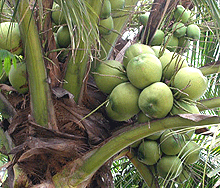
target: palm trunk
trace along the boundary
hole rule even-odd
[[[48,127],[48,123],[49,117],[54,118],[49,86],[47,82],[47,78],[46,71],[44,63],[43,55],[39,38],[39,34],[37,28],[34,18],[33,12],[29,6],[29,1],[26,0],[14,1],[14,7],[18,2],[18,9],[17,16],[20,23],[20,27],[22,38],[25,57],[27,67],[30,94],[31,98],[31,107],[32,115],[36,123],[43,126]],[[56,129],[56,125],[52,124],[52,128],[54,125]],[[51,122],[56,123],[53,119]]]

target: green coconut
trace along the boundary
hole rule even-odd
[[[178,46],[178,38],[175,36],[170,34],[166,36],[164,40],[167,50],[168,49],[171,51],[175,51]]]
[[[158,140],[162,134],[163,132],[164,131],[159,131],[161,132],[158,132],[146,137],[146,139],[151,140]]]
[[[191,11],[187,9],[186,9],[181,5],[177,5],[177,6],[174,12],[174,17],[176,21],[182,21],[180,22],[185,23],[189,20],[191,13]]]
[[[102,9],[101,8],[100,18],[103,19],[107,19],[110,15],[111,17],[111,2],[108,0],[103,0]]]
[[[152,46],[151,48],[154,50],[155,54],[155,56],[159,58],[166,53],[167,53],[171,52],[167,49],[163,47],[159,46]]]
[[[133,58],[139,55],[144,53],[147,54],[151,54],[155,55],[155,54],[151,47],[150,46],[138,43],[134,43],[136,44],[133,44],[126,49],[123,60],[123,64],[125,68],[126,68],[129,61]]]
[[[140,110],[138,106],[138,99],[140,94],[140,90],[135,87],[129,82],[125,82],[118,85],[114,88],[109,96],[109,102],[107,105],[106,110],[108,117],[116,121],[125,121],[129,119],[138,113]]]
[[[207,79],[202,73],[199,69],[192,67],[185,67],[181,69],[180,69],[175,76],[173,82],[173,87],[177,88],[183,91],[185,93],[180,93],[180,97],[185,97],[195,100],[201,97],[205,92],[207,88],[207,83],[208,85]]]
[[[125,5],[125,0],[110,0],[111,4],[111,9],[114,10],[124,9]]]
[[[182,23],[177,23],[179,22],[175,23],[174,23],[172,27],[173,33],[174,36],[178,38],[183,37],[186,33],[186,26]]]
[[[185,132],[181,133],[184,135],[186,141],[192,140],[191,139],[195,132],[194,128],[193,130],[189,130]]]
[[[152,39],[151,44],[153,46],[158,46],[162,44],[164,37],[165,34],[164,33],[162,30],[157,30],[155,33],[155,34]]]
[[[164,131],[160,138],[160,147],[162,152],[167,155],[174,155],[178,154],[181,150],[181,149],[184,144],[184,137],[182,135],[175,132],[171,130],[167,130],[165,131]]]
[[[152,119],[147,116],[141,111],[140,111],[137,116],[137,122],[139,123],[143,123],[150,122],[150,120]]]
[[[200,112],[197,106],[193,103],[191,103],[183,101],[176,101],[175,105],[172,108],[170,113],[173,115],[178,114],[200,114]]]
[[[62,48],[66,48],[71,44],[71,40],[69,31],[68,26],[62,26],[58,29],[57,34],[57,42],[59,47]]]
[[[157,164],[157,170],[159,175],[163,178],[168,180],[173,179],[174,179],[180,175],[182,171],[183,167],[181,160],[176,156],[170,156],[164,155],[159,161]]]
[[[112,16],[110,16],[106,19],[104,19],[100,20],[98,28],[99,28],[99,33],[103,35],[109,35],[112,31],[114,28],[114,24]]]
[[[138,140],[140,141],[137,141],[130,145],[131,148],[135,148],[139,147],[140,143],[141,145],[142,140]]]
[[[9,74],[9,80],[13,88],[17,90],[19,93],[23,94],[27,93],[29,89],[28,87],[28,83],[26,69],[26,64],[24,63],[17,63],[16,68],[12,64]]]
[[[139,18],[140,23],[144,26],[146,26],[149,18],[150,12],[146,12],[146,13],[140,15]]]
[[[166,79],[170,80],[175,73],[179,70],[185,67],[188,67],[188,64],[184,56],[181,55],[173,52],[168,52],[170,53],[164,53],[159,59],[162,65],[163,73],[163,77]]]
[[[128,114],[123,113],[119,113],[113,110],[112,107],[112,103],[107,103],[106,108],[106,113],[108,117],[112,120],[117,121],[126,121],[132,117]]]
[[[187,181],[190,177],[190,174],[184,167],[182,171],[180,174],[175,180],[176,182],[182,184]]]
[[[155,82],[159,82],[161,80],[162,74],[162,66],[160,61],[155,55],[149,54],[142,54],[135,57],[130,60],[127,66],[127,75],[130,82],[136,87],[140,89],[142,89]]]
[[[152,165],[156,164],[159,159],[160,159],[161,155],[160,147],[159,146],[157,142],[155,141],[150,140],[146,140],[140,144],[138,148],[138,154],[137,152],[138,160],[141,162],[147,165]]]
[[[191,39],[199,40],[200,38],[200,36],[201,32],[199,27],[195,24],[191,24],[187,26],[186,33],[187,37],[189,37]]]
[[[185,36],[178,38],[178,47],[179,51],[183,50],[188,48],[190,44],[190,40]]]
[[[53,3],[52,11],[51,18],[52,16],[52,21],[57,25],[67,24],[66,23],[65,17],[63,11],[60,6],[61,5],[56,4],[58,3]]]
[[[166,116],[170,111],[173,105],[173,97],[172,93],[170,89],[165,83],[161,82],[156,82],[145,88],[141,93],[139,97],[138,104],[143,113],[151,118],[162,118]]]
[[[94,79],[96,84],[100,91],[104,92],[105,93],[110,94],[113,89],[118,85],[121,83],[128,81],[123,65],[118,61],[114,60],[106,60],[98,65],[94,73]]]
[[[3,49],[7,50],[14,54],[19,55],[23,52],[22,45],[21,37],[18,23],[14,22],[4,22],[0,23],[0,48]]]
[[[192,141],[188,141],[184,147],[182,149],[180,153],[180,157],[182,161],[183,160],[185,164],[192,164],[198,161],[200,157],[200,151],[201,151],[200,147],[196,142]]]

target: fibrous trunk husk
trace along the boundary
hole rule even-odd
[[[35,185],[50,180],[52,176],[56,174],[69,161],[77,159],[90,150],[105,139],[110,136],[110,126],[108,121],[102,115],[99,111],[95,112],[83,120],[81,119],[91,112],[87,107],[78,106],[66,91],[60,88],[58,88],[53,96],[53,100],[59,131],[46,128],[39,125],[34,122],[30,114],[29,96],[22,96],[15,93],[7,96],[12,105],[17,111],[17,115],[12,120],[9,126],[5,127],[10,135],[15,145],[15,146],[9,153],[15,156],[11,162],[12,165],[18,164],[19,168],[26,174],[32,185]],[[104,176],[106,182],[105,187],[110,187],[110,183],[112,179],[110,171],[111,161],[109,161],[95,174],[91,181],[91,185],[100,184]],[[94,104],[90,103],[90,107],[97,107],[106,97],[102,96],[101,101],[96,100]],[[93,87],[88,87],[88,93],[95,95],[97,88]],[[102,95],[98,91],[96,99],[97,98]]]

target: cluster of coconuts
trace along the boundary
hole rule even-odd
[[[147,45],[136,43],[127,48],[124,55],[123,64],[115,60],[107,60],[99,63],[94,72],[94,79],[99,90],[109,95],[106,107],[106,112],[109,118],[116,121],[127,121],[135,115],[139,118],[140,115],[142,120],[144,116],[148,120],[159,118],[163,118],[169,115],[184,113],[200,113],[195,103],[204,93],[207,88],[207,79],[198,68],[189,67],[185,58],[181,55],[166,49],[162,50],[160,46],[155,46],[151,47]]]
[[[161,29],[156,30],[155,34],[152,39],[151,44],[151,46],[158,46],[162,44],[163,45],[168,49],[171,51],[177,50],[178,51],[188,46],[189,45],[189,41],[198,40],[200,39],[200,35],[201,33],[200,29],[197,24],[191,22],[192,14],[190,10],[189,9],[185,9],[182,5],[177,5],[177,6],[173,13],[173,18],[174,22],[168,32],[166,33]],[[149,17],[150,13],[146,11],[146,13],[140,15],[139,20],[141,24],[145,27],[146,27]]]
[[[55,33],[55,37],[56,43],[58,48],[67,48],[71,43],[71,39],[68,26],[62,9],[60,5],[55,2],[53,4],[51,16],[53,24],[58,28]]]
[[[189,131],[184,134],[178,133],[172,130],[167,130],[165,131],[156,133],[147,137],[143,140],[139,142],[132,146],[135,151],[137,152],[138,160],[144,164],[148,166],[152,173],[156,176],[158,176],[168,181],[170,180],[179,183],[183,183],[189,179],[191,172],[190,166],[199,160],[200,156],[200,151],[201,149],[197,143],[191,140],[191,137],[194,131]]]
[[[111,33],[114,28],[113,17],[117,15],[117,11],[122,10],[125,6],[125,0],[113,1],[115,0],[102,0],[104,1],[100,1],[102,8],[101,7],[101,12],[99,16],[99,24],[98,22],[99,33],[103,35],[107,35]],[[61,6],[55,2],[53,4],[52,11],[51,15],[53,23],[59,28],[56,30],[55,37],[58,49],[59,48],[66,48],[70,45],[71,41],[71,39],[68,26]]]
[[[106,106],[106,112],[109,118],[115,121],[125,121],[133,117],[137,117],[137,122],[142,123],[149,122],[153,119],[165,117],[169,115],[182,114],[188,114],[186,113],[196,114],[200,113],[194,102],[203,95],[207,87],[207,79],[203,75],[199,69],[188,66],[186,59],[181,55],[159,46],[155,46],[151,47],[147,45],[136,43],[127,48],[124,55],[123,64],[115,60],[107,60],[99,63],[93,74],[97,86],[100,90],[108,95],[108,102]],[[156,133],[147,137],[142,141],[134,143],[131,147],[136,150],[139,160],[143,163],[150,166],[153,173],[165,179],[182,183],[189,178],[190,172],[188,166],[196,162],[199,158],[200,148],[197,143],[191,140],[194,130],[187,131],[184,133],[178,133],[178,129],[170,130]]]
[[[112,0],[103,0],[101,7],[102,5],[101,11],[99,17],[99,23],[98,27],[99,29],[99,33],[102,35],[109,35],[112,31],[114,28],[113,16],[114,17],[116,17],[117,16],[119,11],[123,10],[125,6],[125,0],[116,0],[118,1]]]
[[[0,39],[1,37],[0,44],[0,49],[6,50],[16,55],[22,55],[23,51],[22,44],[21,36],[19,28],[19,24],[16,22],[10,22],[6,20],[5,22],[1,22],[0,25]],[[28,92],[28,84],[26,70],[26,64],[24,63],[19,63],[19,61],[16,65],[12,65],[8,75],[7,75],[5,71],[3,70],[0,76],[0,83],[2,84],[7,83],[8,79],[14,89],[18,92],[24,94]],[[8,9],[4,9],[4,11],[9,11]],[[7,8],[6,5],[2,8]],[[0,20],[3,21],[5,20]]]

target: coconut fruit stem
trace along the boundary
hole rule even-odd
[[[166,129],[178,128],[189,127],[202,126],[206,125],[219,124],[220,120],[218,116],[209,116],[197,114],[184,114],[181,116],[175,116],[151,121],[151,125],[149,129],[148,123],[138,124],[135,125],[133,124],[120,130],[119,132],[114,133],[112,137],[111,137],[99,147],[89,152],[81,158],[80,158],[67,164],[65,168],[61,171],[56,174],[53,178],[53,182],[55,183],[56,187],[63,187],[76,186],[82,183],[89,178],[107,161],[116,154],[130,145],[139,140],[157,132],[162,131]]]

